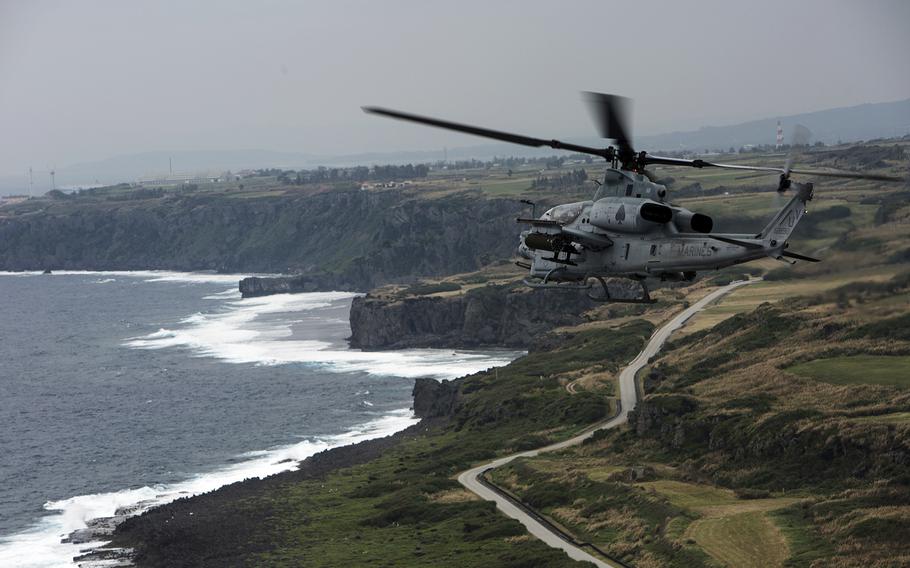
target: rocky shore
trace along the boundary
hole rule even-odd
[[[126,567],[145,560],[148,552],[131,548],[132,541],[152,544],[172,538],[179,538],[187,531],[218,533],[217,539],[223,543],[223,556],[229,558],[231,549],[248,544],[240,538],[243,531],[242,526],[224,525],[228,515],[222,515],[225,504],[270,487],[302,480],[323,477],[336,470],[368,462],[405,439],[445,423],[454,412],[461,379],[443,382],[433,379],[417,378],[412,392],[414,416],[423,419],[419,423],[392,435],[326,450],[300,461],[298,469],[262,478],[254,478],[227,485],[209,493],[180,499],[171,503],[150,508],[147,502],[116,510],[115,516],[89,520],[85,528],[73,532],[62,541],[77,544],[105,543],[84,549],[74,560],[80,568]],[[206,551],[196,549],[188,538],[179,558],[168,559],[152,558],[155,565],[182,566],[198,566]]]

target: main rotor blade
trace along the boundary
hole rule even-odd
[[[809,262],[821,262],[820,260],[812,257],[789,251],[782,251],[782,256],[792,258]]]
[[[887,181],[898,182],[903,181],[903,177],[891,176],[876,174],[866,174],[850,172],[836,172],[813,170],[807,170],[791,169],[790,173],[816,176],[823,177],[831,177],[851,179],[861,179],[881,181]]]
[[[621,156],[632,156],[634,152],[630,135],[628,115],[629,99],[624,97],[610,94],[591,92],[584,93],[589,108],[595,119],[596,125],[601,137],[616,140]]]
[[[711,234],[707,234],[703,236],[723,242],[740,246],[752,250],[764,249],[763,248],[762,244],[745,241],[738,239],[723,236]]]
[[[421,116],[394,110],[378,107],[366,106],[361,109],[367,113],[380,115],[388,117],[437,127],[512,143],[534,147],[547,147],[581,153],[595,155],[610,159],[610,153],[607,149],[595,148],[562,142],[558,140],[546,140],[474,126],[452,122],[434,118]]]
[[[785,173],[785,168],[714,163],[698,159],[693,160],[646,155],[643,160],[645,164],[670,165],[700,168],[719,168],[752,171],[763,171],[779,173]],[[828,171],[791,169],[788,173],[825,177],[832,177],[852,179],[861,179],[881,181],[892,181],[899,182],[904,180],[900,177],[876,174],[869,174],[841,171],[834,172]]]

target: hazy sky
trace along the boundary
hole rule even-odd
[[[910,98],[910,1],[892,1],[606,2],[506,1],[238,2],[95,1],[61,2],[0,0],[0,174],[20,174],[30,165],[40,168],[151,150],[264,149],[326,154],[464,146],[483,142],[479,139],[363,115],[360,105],[381,105],[545,137],[591,135],[595,133],[578,94],[581,89],[613,92],[635,98],[635,131],[646,134],[871,102]]]

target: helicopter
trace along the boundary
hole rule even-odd
[[[592,300],[604,302],[653,303],[647,284],[648,278],[663,281],[693,281],[698,272],[715,270],[768,257],[790,264],[800,261],[820,262],[815,258],[788,250],[788,241],[813,197],[813,183],[790,180],[791,174],[885,181],[902,181],[896,177],[842,171],[838,172],[792,169],[792,154],[783,167],[724,164],[702,160],[658,156],[633,149],[627,117],[628,99],[616,95],[589,92],[585,95],[601,137],[615,141],[615,145],[599,148],[526,136],[371,106],[362,107],[363,112],[532,147],[546,147],[602,157],[608,163],[603,179],[595,182],[598,187],[591,200],[557,205],[536,218],[533,202],[530,218],[518,217],[517,222],[530,226],[519,234],[518,254],[523,260],[516,263],[530,272],[523,282],[531,288],[585,290]],[[793,196],[758,233],[713,233],[713,218],[670,203],[666,186],[656,182],[646,166],[655,165],[775,172],[779,174],[777,191],[780,195],[792,189]],[[611,295],[605,278],[626,277],[640,285],[640,295],[632,298]]]

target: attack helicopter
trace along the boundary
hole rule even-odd
[[[615,145],[599,148],[526,136],[371,106],[361,108],[369,113],[532,147],[545,147],[601,157],[607,161],[607,168],[592,200],[563,204],[551,208],[539,217],[517,218],[518,222],[530,226],[519,235],[518,255],[524,259],[516,264],[530,271],[524,283],[534,288],[585,290],[592,300],[607,302],[652,303],[647,283],[648,278],[666,281],[693,281],[698,272],[714,270],[769,257],[794,265],[797,261],[820,262],[814,258],[788,250],[788,241],[813,197],[813,183],[791,180],[791,174],[886,181],[902,181],[896,177],[840,171],[835,172],[793,169],[791,156],[783,167],[724,164],[697,159],[683,159],[653,155],[633,148],[627,118],[628,98],[603,93],[584,93],[602,138],[614,140]],[[713,218],[670,203],[666,186],[656,182],[647,169],[649,165],[713,168],[779,173],[777,192],[782,194],[792,189],[794,195],[758,233],[713,233]],[[626,277],[640,285],[640,296],[635,298],[611,296],[605,278]]]

